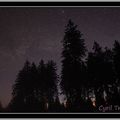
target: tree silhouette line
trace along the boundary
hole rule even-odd
[[[99,106],[119,105],[120,107],[120,43],[116,40],[114,41],[113,48],[107,48],[109,47],[102,48],[95,40],[92,51],[88,51],[85,45],[85,41],[82,37],[83,35],[78,29],[76,25],[70,19],[65,27],[64,37],[62,41],[63,47],[61,55],[62,61],[61,59],[62,67],[61,73],[59,76],[57,73],[56,63],[52,60],[45,63],[42,59],[37,67],[34,62],[32,63],[26,61],[23,68],[18,72],[17,78],[13,87],[12,98],[10,102],[4,111],[15,112],[103,112],[99,110]],[[66,99],[64,101],[60,101],[60,96],[61,94],[65,95]],[[58,85],[62,92],[59,94]],[[116,112],[116,110],[112,110],[111,112]],[[0,107],[1,112],[3,107]]]

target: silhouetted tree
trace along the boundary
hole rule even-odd
[[[43,60],[41,60],[39,65],[38,68],[38,85],[37,87],[39,92],[39,96],[41,103],[43,111],[52,111],[53,108],[52,108],[54,101],[55,94],[57,91],[57,77],[56,68],[56,64],[51,60],[50,62],[49,60],[47,64],[45,64]]]
[[[84,78],[84,71],[83,71],[85,66],[83,61],[82,59],[85,55],[86,49],[84,41],[84,39],[82,39],[82,35],[80,31],[77,29],[77,25],[75,25],[70,19],[66,27],[65,32],[64,38],[62,42],[63,43],[62,60],[62,72],[61,79],[62,77],[61,85],[63,90],[65,91],[67,98],[69,102],[74,103],[75,97],[76,96],[79,94],[79,97],[81,94],[81,87],[83,87],[83,83],[85,79]]]
[[[106,85],[110,84],[110,85],[114,83],[115,83],[115,73],[113,65],[113,52],[109,49],[106,47],[104,53],[104,65],[103,63],[104,69],[103,68],[104,74],[104,85]]]
[[[45,83],[46,87],[45,86],[47,98],[48,99],[49,109],[53,109],[52,108],[54,102],[54,98],[57,93],[57,76],[58,78],[56,71],[56,63],[51,60],[52,61],[48,61],[48,63],[46,65],[46,79]]]
[[[110,92],[111,90],[109,99],[110,101],[109,100],[110,104],[120,105],[120,90],[119,92],[120,84],[120,43],[116,40],[115,40],[113,48],[113,65],[115,66],[113,66],[115,74],[115,76],[113,84],[112,83],[111,87]]]
[[[102,74],[101,71],[102,69],[103,71],[102,67],[103,69],[104,57],[102,49],[97,42],[94,42],[93,48],[93,52],[89,52],[88,54],[87,63],[88,72],[88,76],[90,80],[90,83],[91,87],[96,87],[97,88],[102,85],[102,84],[103,80],[102,82],[101,77],[104,77],[100,75]]]
[[[114,62],[114,67],[116,75],[117,82],[116,80],[116,82],[120,83],[120,43],[116,40],[115,40],[113,48],[113,52]]]
[[[33,62],[30,69],[29,81],[27,86],[28,90],[28,92],[26,96],[26,105],[27,111],[39,111],[40,108],[37,106],[39,106],[39,102],[36,89],[36,84],[39,84],[37,83],[38,81],[37,82],[38,77],[37,68],[34,62]]]
[[[26,104],[25,103],[28,96],[31,92],[31,89],[29,85],[30,79],[30,73],[31,75],[30,71],[31,67],[29,61],[25,61],[27,62],[25,63],[23,68],[19,73],[17,76],[17,78],[13,87],[13,91],[12,93],[13,97],[10,104],[12,110],[17,112],[18,111],[23,111],[27,108],[25,108]]]
[[[91,84],[89,84],[91,88],[94,88],[96,99],[96,103],[98,107],[100,105],[103,104],[104,100],[103,99],[103,91],[104,91],[102,87],[103,87],[104,79],[104,53],[102,49],[97,42],[94,42],[93,48],[93,52],[90,52],[88,55],[87,61],[88,75],[89,83]]]
[[[41,60],[38,66],[38,82],[37,87],[39,102],[40,100],[41,110],[42,112],[46,111],[46,103],[48,102],[46,96],[47,98],[46,94],[46,90],[47,90],[46,86],[46,82],[47,74],[45,73],[47,73],[46,69],[46,65],[43,60]]]

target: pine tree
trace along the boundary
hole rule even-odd
[[[114,45],[112,51],[113,49],[113,63],[114,67],[113,65],[114,69],[115,75],[114,81],[112,85],[111,91],[112,91],[110,95],[111,95],[110,104],[114,104],[113,105],[115,104],[120,105],[120,90],[119,92],[120,84],[120,43],[116,40],[115,39]]]
[[[40,107],[42,112],[44,112],[46,108],[45,109],[46,101],[46,87],[45,83],[46,79],[46,65],[42,59],[39,64],[37,70],[38,68],[38,80],[37,84],[38,82],[36,89],[37,87],[38,100],[39,98],[40,103]]]
[[[111,50],[106,47],[105,46],[104,57],[104,66],[103,64],[104,68],[103,70],[104,72],[104,86],[105,84],[108,85],[113,85],[111,84],[115,83],[115,73],[113,63],[113,54],[112,50]]]
[[[64,38],[62,42],[63,43],[62,60],[62,73],[61,77],[62,79],[61,83],[62,89],[65,93],[67,97],[67,99],[71,99],[72,104],[75,98],[76,94],[81,94],[81,88],[83,85],[85,75],[83,71],[83,70],[85,66],[83,60],[82,60],[85,55],[86,49],[84,41],[84,39],[82,39],[82,35],[80,31],[77,29],[77,25],[75,25],[70,19],[66,27],[65,32]]]
[[[103,87],[104,79],[104,71],[103,73],[104,69],[103,71],[104,67],[104,56],[103,52],[104,53],[102,49],[98,43],[96,42],[94,42],[93,47],[93,52],[88,53],[87,63],[88,75],[88,80],[90,88],[94,89],[94,92],[95,94],[97,107],[102,104],[103,104],[103,91],[104,91],[102,87]]]
[[[37,68],[34,62],[31,64],[29,79],[29,82],[27,86],[27,87],[29,90],[29,92],[26,96],[26,105],[27,111],[34,111],[34,112],[39,110],[38,106],[39,104],[39,102],[37,96],[38,98],[36,90],[36,84],[38,84],[37,81],[38,83],[37,78],[37,74],[38,76],[37,72]]]
[[[114,59],[113,57],[114,61],[114,65],[116,76],[117,82],[120,83],[120,43],[116,40],[115,40],[113,49],[113,53]]]
[[[101,73],[103,69],[101,68],[103,68],[104,58],[102,49],[97,42],[94,42],[93,48],[93,52],[89,52],[88,54],[87,63],[88,72],[88,76],[90,80],[90,82],[89,82],[91,86],[92,87],[93,87],[97,88],[101,86],[103,81],[102,82],[102,77],[104,77],[100,75],[103,73]]]
[[[52,111],[53,109],[54,98],[57,93],[57,78],[56,67],[56,63],[51,60],[47,62],[46,67],[46,79],[45,83],[46,87],[45,85],[46,91],[46,93],[48,101],[49,106],[49,110]]]
[[[47,62],[47,64],[45,64],[43,60],[41,60],[39,65],[38,68],[38,76],[39,80],[38,82],[39,96],[42,106],[43,111],[53,111],[53,108],[54,98],[57,91],[57,76],[56,69],[56,65],[52,60]]]
[[[21,70],[17,76],[17,78],[13,87],[13,91],[12,93],[13,97],[11,101],[11,104],[12,110],[19,111],[23,111],[27,108],[25,108],[26,97],[30,92],[30,87],[28,87],[30,76],[30,72],[31,66],[29,61],[25,61],[27,62],[25,63],[23,69]]]

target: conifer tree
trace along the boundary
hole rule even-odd
[[[85,75],[84,70],[83,72],[85,66],[83,61],[83,57],[85,56],[86,49],[84,39],[83,40],[81,32],[77,29],[77,25],[75,25],[70,19],[66,27],[65,32],[64,38],[62,42],[63,43],[62,60],[62,71],[61,76],[62,80],[61,83],[62,89],[65,93],[67,97],[67,99],[70,99],[71,103],[74,103],[75,99],[75,96],[77,96],[77,94],[81,95],[81,89],[83,86],[84,81],[85,79]]]

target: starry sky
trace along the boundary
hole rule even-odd
[[[94,41],[97,41],[101,46],[105,46],[112,47],[114,40],[120,41],[120,8],[108,7],[70,7],[31,7],[33,8],[27,7],[0,7],[0,101],[2,102],[3,106],[7,105],[11,98],[12,86],[16,78],[17,72],[22,68],[25,60],[34,61],[37,65],[42,58],[46,61],[52,59],[57,63],[58,73],[60,73],[62,44],[61,42],[63,38],[65,26],[70,18],[74,21],[74,23],[78,25],[79,30],[83,33],[83,37],[87,46],[88,50],[91,50]]]

